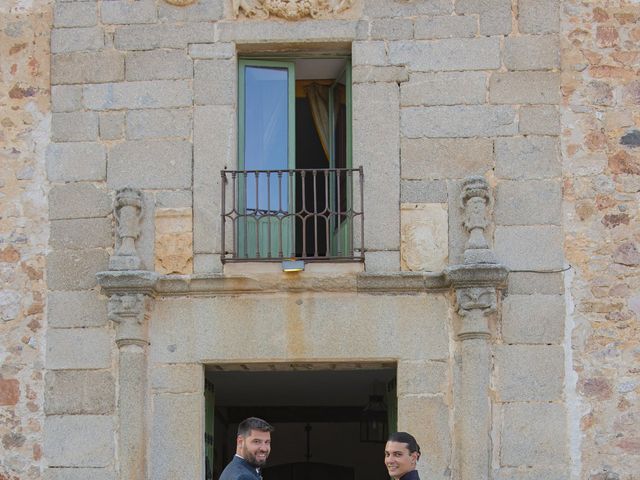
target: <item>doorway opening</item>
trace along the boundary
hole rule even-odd
[[[235,453],[237,427],[239,422],[250,416],[261,417],[276,428],[272,436],[272,448],[267,465],[261,472],[265,480],[388,480],[388,475],[383,460],[384,442],[388,433],[395,431],[397,421],[396,366],[393,362],[363,364],[326,364],[216,365],[207,367],[205,373],[205,442],[206,480],[216,480]]]

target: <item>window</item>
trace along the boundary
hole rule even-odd
[[[231,220],[234,249],[231,259],[250,259],[273,260],[292,257],[319,260],[331,258],[355,259],[353,240],[354,221],[361,221],[361,212],[353,209],[354,184],[361,180],[361,171],[351,169],[351,73],[349,57],[327,58],[244,58],[239,61],[238,170],[231,174],[233,208],[224,212],[225,220]]]

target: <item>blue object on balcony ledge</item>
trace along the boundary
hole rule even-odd
[[[305,264],[303,260],[298,260],[291,259],[282,261],[282,272],[297,272],[304,271],[305,267]]]

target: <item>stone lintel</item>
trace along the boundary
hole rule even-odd
[[[452,282],[442,273],[397,272],[386,274],[356,273],[349,275],[336,275],[326,274],[308,275],[304,273],[289,274],[279,273],[275,274],[231,275],[220,274],[162,275],[155,272],[139,270],[140,271],[105,271],[97,273],[98,283],[106,295],[144,294],[151,297],[160,296],[205,296],[287,292],[348,292],[378,294],[415,294],[448,289]]]

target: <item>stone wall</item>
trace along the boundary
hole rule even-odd
[[[38,0],[29,3],[9,0],[0,5],[0,337],[0,451],[0,479],[39,479],[43,462],[43,429],[45,321],[45,257],[48,234],[44,153],[49,137],[49,39],[51,24],[51,5],[47,0]]]
[[[640,40],[640,5],[636,2],[619,0],[607,2],[565,1],[563,7],[563,144],[565,251],[572,268],[567,283],[571,294],[569,324],[573,354],[571,384],[575,384],[575,392],[571,397],[571,433],[574,456],[573,470],[576,477],[592,480],[636,479],[640,470],[640,332],[638,321],[640,317],[640,231],[638,220],[640,181],[640,76],[638,44]]]

